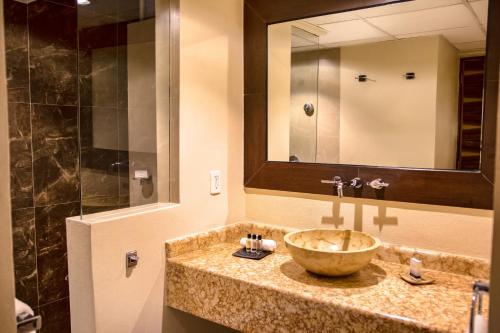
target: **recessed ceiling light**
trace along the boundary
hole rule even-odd
[[[77,0],[77,4],[80,5],[88,5],[92,3],[88,0]]]

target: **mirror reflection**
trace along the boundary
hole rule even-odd
[[[418,0],[408,2],[276,24],[268,26],[268,161],[278,161],[422,168],[477,170],[480,166],[481,136],[483,105],[483,95],[488,1]]]

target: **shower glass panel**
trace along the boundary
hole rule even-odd
[[[168,202],[168,163],[169,61],[169,24],[162,18],[157,19],[156,14],[162,12],[159,7],[164,6],[168,10],[168,0],[92,0],[78,2],[78,45],[80,148],[80,163],[82,215],[160,202]],[[159,163],[167,163],[167,167],[159,170]]]
[[[290,153],[289,160],[292,162],[316,162],[317,138],[318,100],[318,72],[319,60],[318,56],[319,42],[319,37],[305,30],[292,26],[291,41],[291,80],[290,101],[291,105],[290,110]]]

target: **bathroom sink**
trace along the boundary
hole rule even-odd
[[[370,262],[381,243],[378,239],[366,233],[348,230],[333,230],[311,229],[313,230],[298,231],[287,234],[284,238],[286,246],[295,261],[307,270],[314,273],[327,276],[343,276],[355,273],[360,270]]]

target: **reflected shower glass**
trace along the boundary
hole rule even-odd
[[[296,27],[292,27],[291,42],[291,56],[290,125],[290,147],[289,160],[295,162],[316,162],[316,152],[318,108],[318,59],[317,55],[319,44],[319,39],[316,35]]]

